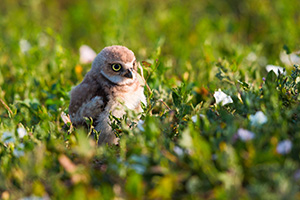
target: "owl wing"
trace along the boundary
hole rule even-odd
[[[74,125],[78,125],[86,123],[84,117],[89,117],[93,118],[93,121],[97,121],[96,120],[100,112],[102,112],[105,105],[105,101],[104,97],[99,94],[97,86],[99,84],[93,83],[95,82],[88,81],[85,79],[82,83],[75,87],[71,92],[71,98],[69,108],[69,112],[71,120]]]

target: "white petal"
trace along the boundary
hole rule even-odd
[[[197,115],[195,115],[191,117],[191,119],[195,124],[197,121]]]
[[[97,55],[94,50],[90,47],[86,45],[82,45],[79,50],[80,56],[80,63],[85,64],[91,63]]]
[[[177,146],[175,146],[173,150],[174,150],[174,151],[178,156],[182,156],[184,153],[183,149]]]
[[[44,47],[49,43],[49,39],[47,35],[43,33],[39,34],[38,38],[38,42],[40,47]]]
[[[23,150],[15,149],[13,151],[13,155],[17,157],[25,156],[24,155],[24,151]]]
[[[256,115],[250,115],[250,121],[251,125],[258,126],[256,125],[261,125],[265,124],[268,120],[267,118],[262,111],[259,111],[254,114]]]
[[[18,200],[50,200],[50,198],[46,195],[41,197],[32,195],[31,196],[23,197]]]
[[[251,62],[253,62],[257,60],[257,56],[254,52],[250,52],[247,57],[246,59]]]
[[[286,75],[286,71],[282,71],[285,69],[279,66],[271,65],[267,65],[266,68],[267,72],[273,71],[277,76],[279,75],[278,71],[282,74]]]
[[[228,95],[221,91],[221,89],[220,89],[214,93],[214,97],[216,101],[216,104],[222,103],[222,106],[227,105],[225,104],[233,103],[233,102],[232,98]]]
[[[293,54],[290,54],[290,59],[292,63],[293,64],[300,65],[300,56],[295,53],[291,53]]]
[[[19,138],[23,138],[26,134],[27,136],[27,132],[23,127],[19,127],[17,130]]]
[[[21,142],[18,146],[19,149],[24,149],[25,145],[22,143]]]
[[[3,132],[2,137],[2,139],[5,139],[9,137],[12,137],[14,135],[10,132],[8,131],[4,131],[6,132]]]
[[[282,154],[286,154],[290,152],[292,148],[292,143],[291,141],[287,139],[288,140],[284,140],[280,142],[279,142],[276,148],[277,153]]]
[[[6,131],[5,133],[4,131],[1,137],[1,141],[2,141],[6,144],[10,143],[14,143],[15,141],[14,135],[10,132]]]
[[[282,51],[280,54],[280,59],[283,64],[288,65],[292,65],[291,62],[289,55],[285,52],[287,51]]]
[[[139,120],[137,126],[138,129],[144,132],[145,130],[143,126],[144,122],[144,120]]]
[[[300,65],[300,55],[299,57],[300,52],[298,51],[299,52],[294,52],[290,54],[288,54],[284,51],[283,50],[280,54],[280,58],[281,62],[285,64],[286,65],[291,66],[297,64],[295,65]]]
[[[256,135],[252,132],[248,130],[240,128],[241,129],[238,129],[237,133],[239,138],[243,141],[245,141],[252,140],[255,136]]]
[[[22,53],[24,53],[30,50],[31,46],[31,45],[27,40],[23,39],[22,38],[19,42],[20,49]]]
[[[233,103],[233,101],[231,97],[229,96],[227,96],[222,102],[222,104],[223,106],[230,103]]]

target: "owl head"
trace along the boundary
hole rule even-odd
[[[113,45],[115,46],[109,46],[104,48],[97,56],[94,60],[92,64],[92,68],[91,72],[94,77],[99,75],[100,73],[106,81],[110,82],[117,85],[126,85],[131,84],[137,80],[137,64],[135,56],[133,52],[127,48],[123,46]]]

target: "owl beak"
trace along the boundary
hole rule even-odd
[[[131,78],[133,78],[133,74],[131,70],[129,68],[124,75],[125,77],[133,79]]]

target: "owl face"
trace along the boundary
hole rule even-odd
[[[137,77],[137,64],[136,59],[133,52],[127,48],[123,46],[111,46],[103,49],[97,56],[94,61],[92,65],[92,69],[93,73],[98,74],[100,73],[106,80],[115,84],[120,85],[128,85],[136,81]]]

